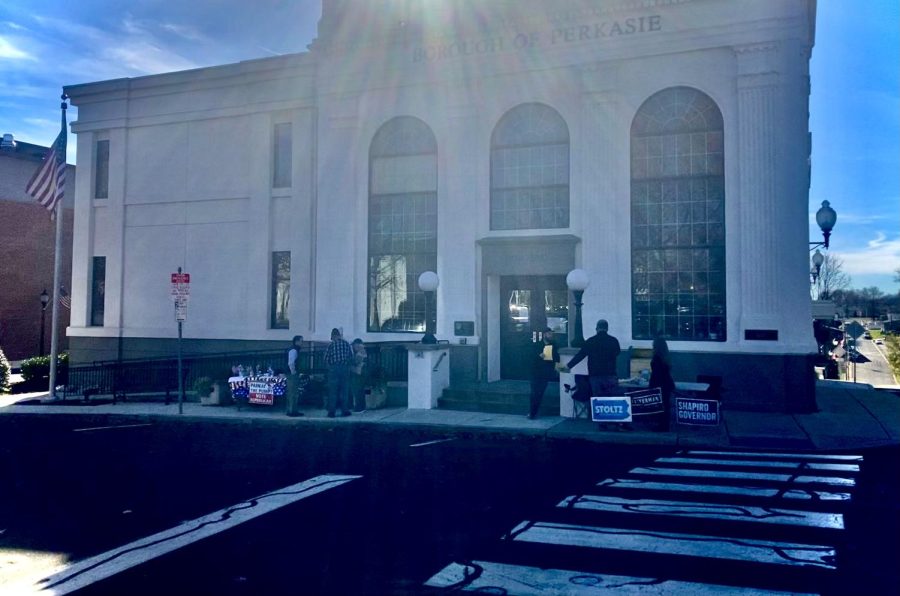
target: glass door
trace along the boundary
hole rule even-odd
[[[505,379],[528,379],[530,375],[531,360],[536,344],[542,341],[541,333],[548,327],[554,331],[555,340],[560,347],[567,345],[568,295],[564,276],[501,276],[500,322],[501,326],[501,377]]]

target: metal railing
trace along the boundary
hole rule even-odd
[[[115,399],[124,399],[128,394],[149,393],[166,394],[166,400],[177,392],[178,384],[177,372],[178,363],[176,358],[167,357],[145,359],[97,361],[90,364],[69,365],[67,384],[62,396],[85,395],[86,390],[96,394],[113,395]],[[190,355],[182,357],[183,383],[186,391],[191,391],[195,380],[204,377],[223,381],[232,376],[232,367],[239,364],[247,368],[266,370],[270,368],[279,373],[286,370],[286,350],[265,351]],[[369,374],[382,382],[407,380],[406,343],[388,342],[367,344]],[[300,372],[312,375],[324,375],[326,368],[324,358],[327,344],[313,344],[303,348],[298,359]]]

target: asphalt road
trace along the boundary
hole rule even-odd
[[[620,447],[493,435],[442,435],[346,426],[317,431],[238,422],[195,425],[77,416],[5,417],[0,425],[0,591],[30,574],[48,575],[55,564],[69,565],[43,585],[47,594],[414,594],[463,590],[493,593],[632,593],[713,593],[718,585],[745,593],[896,593],[900,585],[897,574],[900,490],[895,473],[900,455],[895,448],[815,458],[797,454],[679,452],[673,449]]]
[[[886,359],[887,346],[875,344],[873,340],[868,340],[861,337],[855,341],[857,348],[862,357],[856,364],[856,381],[876,386],[896,384],[889,364]]]

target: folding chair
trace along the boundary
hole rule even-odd
[[[591,392],[589,380],[585,375],[575,375],[575,385],[571,386],[567,385],[565,389],[571,395],[573,402],[573,408],[572,419],[582,418],[591,419],[590,412],[590,396]]]

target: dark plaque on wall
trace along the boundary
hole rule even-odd
[[[744,334],[745,336],[745,340],[766,341],[778,341],[778,330],[758,329],[746,329]]]
[[[474,321],[454,321],[454,336],[474,336]]]

